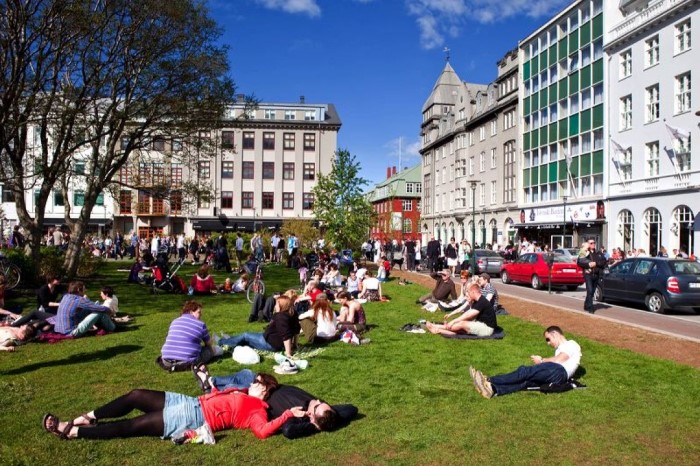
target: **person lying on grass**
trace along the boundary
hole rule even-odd
[[[331,405],[298,387],[289,385],[280,385],[271,392],[266,400],[270,418],[276,418],[289,409],[295,406],[301,406],[305,412],[303,416],[288,419],[280,428],[280,432],[287,438],[292,439],[309,436],[322,431],[332,431],[348,424],[357,414],[358,410],[354,405],[348,404]],[[200,387],[205,393],[214,390],[243,389],[248,388],[255,379],[256,375],[252,370],[244,369],[228,376],[210,376],[204,364],[193,369]]]
[[[268,351],[284,351],[287,357],[292,357],[296,338],[300,331],[300,326],[299,321],[294,310],[293,303],[289,297],[283,295],[276,298],[275,311],[269,324],[263,333],[247,332],[227,338],[223,338],[219,340],[219,345],[223,347],[227,346],[232,349],[238,346],[249,346],[253,348]]]
[[[36,333],[36,328],[30,324],[26,324],[17,328],[8,326],[0,327],[0,351],[4,351],[11,352],[15,351],[15,348],[18,343],[25,342],[31,339]]]
[[[222,391],[213,389],[212,393],[198,397],[192,397],[176,393],[139,389],[134,390],[94,410],[81,415],[68,422],[62,422],[55,415],[48,413],[44,416],[42,424],[45,430],[63,439],[83,438],[88,439],[105,439],[144,436],[170,438],[186,430],[198,428],[206,422],[213,432],[234,428],[241,429],[250,429],[258,438],[263,439],[273,435],[289,418],[305,416],[305,412],[300,406],[285,410],[276,418],[269,420],[267,412],[268,404],[264,401],[279,384],[273,375],[265,374],[258,374],[247,390],[234,389]],[[104,419],[114,419],[123,417],[136,409],[145,413],[137,417],[104,423]]]
[[[470,366],[470,374],[477,391],[486,398],[491,398],[495,396],[503,396],[518,391],[525,390],[529,387],[539,387],[546,384],[560,385],[566,383],[574,374],[579,366],[582,355],[580,346],[573,340],[567,340],[559,326],[549,326],[544,333],[544,337],[547,344],[555,349],[555,356],[547,358],[537,355],[532,355],[531,359],[534,365],[530,366],[522,366],[510,373],[491,377],[487,377],[481,372]]]
[[[468,294],[470,307],[459,316],[454,319],[443,324],[426,323],[427,329],[434,334],[452,335],[461,334],[471,334],[484,337],[492,336],[497,324],[496,316],[492,306],[489,302],[481,293],[481,286],[477,283],[470,283],[468,286]],[[450,314],[446,314],[445,319],[449,318]]]

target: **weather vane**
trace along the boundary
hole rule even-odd
[[[443,51],[445,54],[446,63],[447,62],[449,62],[450,56],[450,49],[448,47],[444,47]]]

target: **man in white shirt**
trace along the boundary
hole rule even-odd
[[[567,340],[559,326],[550,326],[545,330],[544,335],[546,343],[555,349],[555,356],[547,358],[537,355],[531,355],[534,366],[521,366],[511,373],[488,377],[470,366],[470,374],[478,392],[487,399],[496,396],[502,396],[532,387],[538,387],[548,384],[560,385],[566,383],[574,374],[579,366],[582,355],[580,346],[573,340]]]
[[[280,238],[277,233],[276,231],[271,238],[271,252],[270,261],[277,262],[279,261],[278,251],[279,241],[280,243]]]

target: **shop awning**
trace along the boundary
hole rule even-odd
[[[244,232],[253,232],[261,229],[278,230],[281,226],[283,220],[267,219],[246,219],[223,217],[214,217],[210,218],[206,218],[192,219],[192,225],[194,230],[201,231],[205,231],[218,232],[222,231],[233,232],[239,231]]]
[[[536,223],[515,223],[511,226],[514,228],[523,229],[555,229],[564,227],[564,222],[546,222]],[[606,219],[598,219],[594,220],[578,221],[572,221],[566,222],[566,226],[593,226],[598,224],[602,224],[606,223]]]
[[[95,225],[102,226],[113,223],[111,218],[90,218],[88,221],[88,225],[97,226]],[[58,218],[44,218],[43,223],[44,226],[54,226],[61,225],[65,223],[65,219],[62,217]]]

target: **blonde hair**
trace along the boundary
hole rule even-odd
[[[297,299],[298,295],[297,291],[293,289],[288,289],[283,295],[290,299],[292,303],[295,303]]]
[[[277,312],[283,312],[293,316],[294,310],[291,299],[288,297],[283,295],[276,298],[277,308]]]

